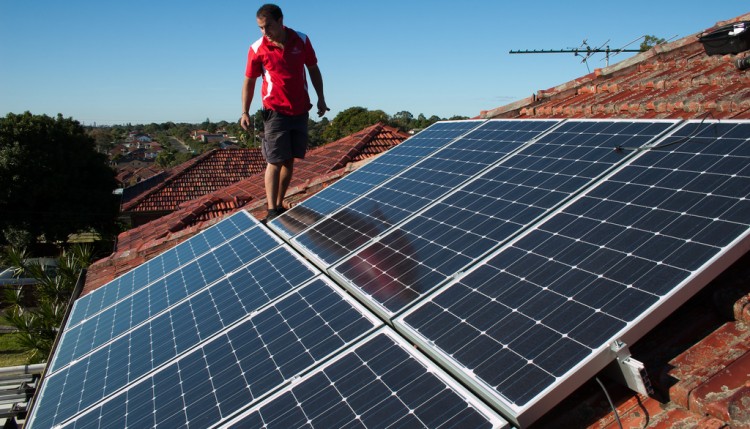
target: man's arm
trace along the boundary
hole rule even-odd
[[[317,108],[318,108],[317,112],[319,117],[321,117],[329,110],[326,104],[323,88],[323,84],[322,75],[319,68],[317,64],[313,66],[308,66],[308,71],[310,76],[310,80],[316,92],[318,99]]]
[[[240,123],[243,129],[247,130],[250,125],[250,119],[249,110],[253,97],[256,82],[257,78],[247,78],[247,76],[244,80],[242,90],[242,114],[241,118]]]

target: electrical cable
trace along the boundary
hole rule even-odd
[[[600,380],[598,377],[594,377],[599,384],[604,392],[605,395],[611,407],[616,421],[620,429],[623,429],[623,427],[616,409],[604,385]]]
[[[629,147],[617,146],[613,149],[618,153],[625,150],[636,151],[640,151],[660,149],[664,148],[678,144],[684,143],[690,140],[696,136],[696,133],[676,140],[671,142],[653,146],[641,147]],[[700,127],[710,115],[713,119],[713,116],[711,112],[707,112],[703,117],[697,127]]]

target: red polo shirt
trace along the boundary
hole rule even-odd
[[[245,75],[249,78],[257,78],[262,76],[263,80],[261,92],[263,105],[266,109],[270,109],[286,115],[297,115],[305,113],[312,107],[307,89],[307,82],[305,66],[313,66],[317,64],[317,59],[309,38],[304,34],[285,27],[287,37],[283,49],[268,41],[264,36],[250,46]]]

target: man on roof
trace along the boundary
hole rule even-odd
[[[324,97],[322,76],[317,63],[317,58],[309,38],[304,34],[284,26],[282,10],[275,4],[265,4],[257,10],[256,19],[263,36],[250,46],[242,91],[242,113],[240,124],[246,131],[250,124],[249,112],[257,78],[262,77],[261,98],[264,122],[264,137],[262,141],[262,153],[267,163],[264,181],[267,199],[267,215],[265,220],[269,221],[284,211],[283,200],[292,177],[295,158],[304,158],[308,140],[308,112],[312,107],[307,89],[306,68],[318,98],[317,113],[320,118],[329,110]]]

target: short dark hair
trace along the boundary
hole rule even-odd
[[[259,18],[263,16],[267,18],[269,17],[276,21],[277,21],[283,17],[282,11],[280,7],[274,4],[265,4],[259,8],[256,14],[256,17]]]

